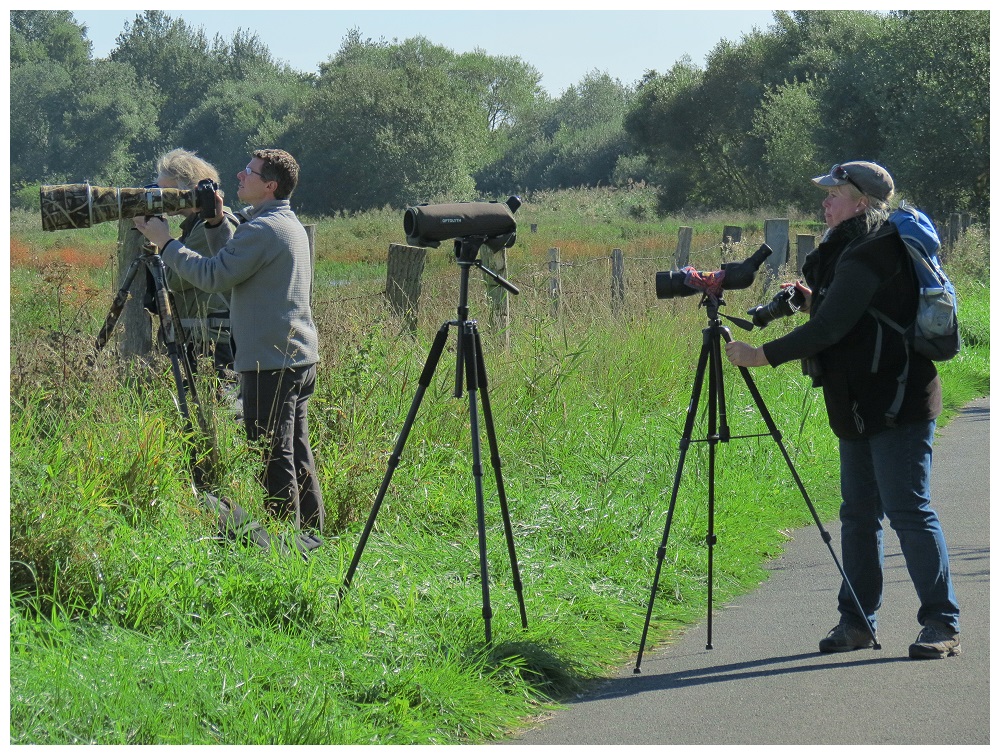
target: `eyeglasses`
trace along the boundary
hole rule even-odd
[[[867,192],[855,181],[851,178],[846,168],[845,168],[840,164],[834,164],[830,170],[830,176],[839,181],[846,180],[863,194],[867,194]]]
[[[263,181],[268,181],[261,172],[255,171],[252,169],[250,164],[248,163],[244,170],[246,175],[255,174],[259,176]]]

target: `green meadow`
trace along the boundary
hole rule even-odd
[[[497,325],[480,272],[471,274],[470,309],[481,333],[490,400],[528,626],[523,628],[486,435],[482,433],[487,575],[481,574],[468,394],[455,398],[456,337],[453,331],[422,403],[350,587],[341,589],[437,330],[456,315],[460,272],[448,242],[428,251],[415,335],[385,305],[386,248],[403,240],[401,212],[386,210],[346,217],[302,219],[317,226],[314,308],[323,354],[309,419],[328,513],[324,544],[309,557],[264,551],[221,538],[193,492],[187,463],[192,445],[177,410],[169,362],[161,353],[144,366],[121,362],[110,347],[88,361],[117,284],[115,223],[74,232],[42,233],[36,216],[17,210],[11,216],[10,533],[10,740],[17,744],[458,744],[497,741],[634,659],[645,617],[707,315],[697,296],[658,300],[654,273],[670,269],[680,225],[694,228],[691,264],[704,271],[747,256],[762,242],[764,215],[656,219],[651,191],[555,191],[526,197],[505,271],[521,294],[509,297],[510,324]],[[736,439],[716,446],[714,608],[759,585],[793,529],[813,526],[812,518],[739,373],[726,362],[723,369],[729,425]],[[694,443],[687,452],[646,650],[705,617],[707,594],[708,443]],[[838,505],[837,444],[826,423],[821,394],[791,365],[751,372],[822,520],[834,522]],[[989,390],[989,240],[974,226],[945,259],[959,292],[965,350],[940,368],[949,412]],[[277,536],[288,527],[265,517],[254,475],[258,458],[202,368],[199,392],[216,428],[223,491]],[[760,274],[751,289],[727,292],[722,313],[737,317],[775,295],[778,280]],[[730,325],[734,338],[760,343],[795,326],[790,317],[748,334]],[[611,249],[625,255],[625,298],[611,301]],[[561,298],[554,309],[548,252],[560,249]],[[792,233],[820,233],[815,219],[791,218]],[[492,642],[485,635],[483,576],[488,576]],[[721,245],[724,225],[743,227],[741,244]],[[706,412],[699,410],[694,436],[705,437]]]

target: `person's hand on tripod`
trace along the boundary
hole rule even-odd
[[[162,249],[171,239],[169,227],[165,219],[156,216],[148,217],[137,216],[133,220],[135,226],[146,238],[150,242],[155,245],[158,249]]]
[[[725,344],[726,356],[733,365],[740,367],[753,367],[770,365],[762,347],[755,347],[740,341],[730,341]]]

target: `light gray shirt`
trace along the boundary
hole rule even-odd
[[[308,236],[286,200],[271,200],[243,211],[249,219],[235,228],[226,221],[216,228],[206,228],[206,235],[214,256],[205,257],[176,240],[169,241],[161,251],[165,264],[200,289],[211,292],[230,292],[231,333],[235,344],[235,369],[239,372],[276,370],[308,366],[319,361],[318,336],[311,312],[310,297],[312,274]]]

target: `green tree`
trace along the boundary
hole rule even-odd
[[[159,9],[144,12],[126,24],[109,56],[112,61],[128,65],[135,71],[141,87],[156,89],[160,104],[157,125],[161,133],[169,135],[188,113],[199,105],[208,83],[219,79],[222,72],[219,57],[215,55],[203,29],[191,27],[181,19],[174,19]],[[149,153],[156,151],[156,145],[152,144],[146,146]]]
[[[815,83],[814,92],[818,101],[821,126],[816,138],[817,169],[837,162],[854,159],[877,160],[886,142],[880,118],[873,105],[883,84],[874,69],[878,60],[885,57],[885,46],[893,34],[889,18],[885,15],[858,11],[800,11],[791,15],[796,29],[788,35],[798,40],[800,48],[798,57],[792,61],[792,70],[797,77],[810,76]]]
[[[560,125],[553,135],[548,164],[542,170],[541,186],[547,188],[587,185],[592,186],[611,183],[619,156],[629,153],[630,145],[623,123],[633,96],[632,90],[606,73],[594,70],[590,72],[577,84],[568,87],[556,102],[552,116]]]
[[[984,220],[989,217],[990,114],[990,11],[955,11],[904,11],[894,15],[893,33],[886,36],[884,51],[872,68],[880,85],[870,93],[871,107],[877,113],[885,141],[881,155],[905,194],[942,218],[951,211],[971,211]]]
[[[299,73],[276,61],[258,35],[239,28],[228,42],[216,37],[212,46],[212,54],[218,66],[219,76],[217,80],[206,83],[205,90],[198,102],[176,125],[169,134],[171,144],[188,146],[217,167],[221,172],[224,187],[245,164],[249,154],[255,149],[274,146],[282,140],[286,125],[285,121],[295,109],[303,103],[312,89],[311,76]]]
[[[69,11],[13,10],[10,14],[10,96],[9,101],[11,164],[11,190],[16,191],[25,185],[56,177],[66,146],[63,116],[74,91],[74,75],[87,67],[91,48],[83,26],[76,23]]]
[[[543,189],[570,186],[609,184],[624,174],[616,171],[621,157],[630,155],[632,148],[623,124],[635,92],[606,73],[594,70],[587,74],[578,84],[571,86],[556,100],[537,99],[530,111],[522,111],[519,121],[510,129],[509,149],[477,174],[477,183],[481,188],[508,185],[513,190]]]
[[[112,61],[98,60],[92,63],[84,86],[75,87],[65,119],[66,133],[64,163],[60,168],[65,175],[88,178],[111,185],[128,185],[137,181],[143,183],[153,180],[154,176],[140,174],[142,159],[141,147],[155,140],[159,134],[156,124],[157,103],[152,93],[144,93],[139,86],[134,71],[129,67]]]
[[[96,183],[126,183],[132,179],[138,160],[137,145],[156,137],[155,108],[151,93],[140,91],[131,69],[116,63],[90,60],[91,43],[85,37],[85,26],[76,23],[69,11],[14,11],[11,15],[11,71],[10,112],[11,136],[11,189],[15,191],[30,183],[91,180]]]
[[[763,203],[774,207],[795,206],[802,208],[815,207],[819,196],[814,188],[805,178],[818,174],[817,139],[821,126],[819,103],[815,93],[815,81],[807,80],[803,82],[794,81],[782,84],[765,93],[763,101],[754,114],[752,135],[763,142],[764,150],[760,169],[765,179],[761,199]]]
[[[633,108],[625,118],[624,127],[639,150],[646,156],[651,168],[651,180],[657,185],[661,212],[666,212],[707,203],[708,199],[701,191],[699,178],[701,166],[694,135],[701,125],[698,104],[698,92],[705,73],[686,56],[682,56],[665,75],[650,70],[640,83]]]
[[[298,198],[304,209],[318,213],[359,210],[387,205],[398,207],[444,195],[456,200],[469,198],[473,191],[469,136],[482,126],[482,120],[438,67],[408,67],[397,69],[354,65],[325,72],[320,86],[293,115],[285,139],[303,167]]]
[[[223,188],[233,181],[236,173],[246,165],[250,154],[255,149],[274,146],[282,142],[287,127],[286,120],[308,97],[311,88],[300,77],[293,75],[263,75],[238,80],[218,82],[208,89],[199,104],[183,118],[170,135],[171,143],[192,149],[220,170]]]
[[[61,179],[58,168],[65,147],[62,117],[66,104],[71,98],[74,90],[72,77],[67,69],[56,61],[30,61],[11,68],[10,77],[10,100],[11,189],[15,191],[30,183]]]
[[[91,56],[92,44],[86,37],[86,27],[76,22],[70,11],[28,10],[11,10],[10,15],[10,60],[12,69],[33,62],[56,61],[68,70],[75,70],[87,65]]]
[[[485,191],[493,191],[492,187],[480,186],[478,176],[484,167],[495,162],[512,149],[516,149],[522,132],[521,125],[548,97],[540,85],[541,75],[533,66],[514,56],[492,56],[478,49],[473,52],[456,56],[451,66],[452,75],[467,88],[475,99],[477,110],[485,122],[486,130],[482,152],[475,157],[473,169],[477,174],[476,186]],[[497,193],[508,193],[514,189],[507,183],[501,181]]]

